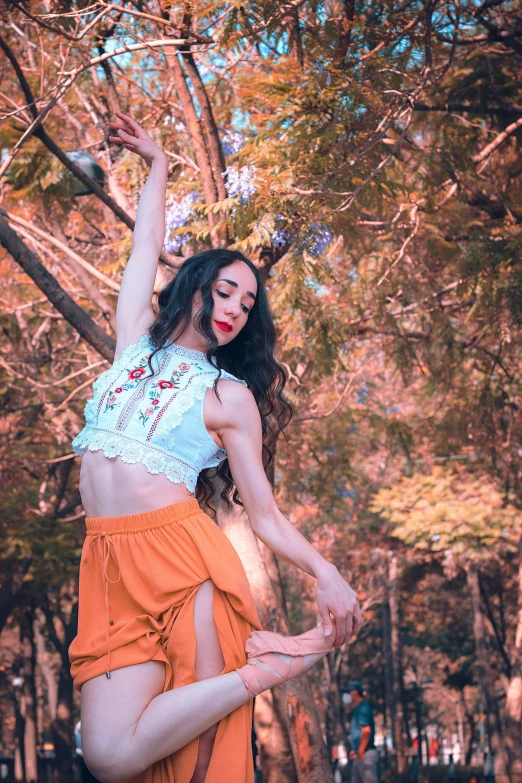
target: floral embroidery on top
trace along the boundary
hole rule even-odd
[[[137,383],[123,383],[112,391],[109,391],[107,396],[105,408],[103,412],[104,414],[120,406],[123,402],[114,395],[136,388]],[[137,366],[136,365],[133,369],[125,368],[125,372],[128,374],[128,378],[132,381],[139,381],[146,372],[146,366],[151,354],[149,354],[142,357]]]
[[[191,365],[183,362],[178,365],[177,369],[172,372],[170,380],[161,379],[154,383],[149,390],[149,406],[145,411],[139,410],[139,419],[144,426],[153,413],[161,408],[160,400],[162,391],[166,389],[174,389],[179,392],[180,381],[183,376],[191,369]],[[197,365],[193,365],[198,369],[203,369]]]

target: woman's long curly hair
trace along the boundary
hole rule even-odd
[[[276,333],[263,282],[258,270],[251,261],[239,252],[225,249],[214,249],[199,253],[185,260],[171,282],[162,289],[158,296],[159,313],[148,331],[155,347],[147,362],[153,375],[152,357],[167,344],[174,334],[174,343],[191,323],[193,298],[198,290],[201,294],[202,305],[194,320],[194,326],[207,340],[207,359],[214,362],[218,368],[246,381],[256,401],[261,417],[263,440],[263,463],[266,470],[273,458],[272,446],[292,417],[292,406],[282,395],[287,379],[286,372],[274,357]],[[221,268],[236,261],[243,261],[254,274],[257,282],[257,295],[244,327],[230,343],[220,346],[212,329],[211,321],[214,303],[212,289]],[[231,495],[234,503],[243,505],[234,486],[228,460],[224,459],[217,467],[204,470],[199,475],[195,494],[199,504],[204,504],[214,513],[214,509],[210,502],[216,491],[213,479],[221,479],[222,488],[220,494],[227,508],[232,508]],[[221,371],[213,384],[219,400],[217,388]]]

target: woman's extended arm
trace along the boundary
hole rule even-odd
[[[140,197],[133,236],[131,254],[123,275],[116,313],[116,326],[119,342],[132,342],[136,328],[140,332],[140,321],[151,314],[151,303],[159,256],[163,246],[165,233],[165,197],[168,169],[167,158],[138,123],[129,116],[116,112],[121,122],[110,122],[113,135],[108,138],[141,157],[151,168],[150,172]]]
[[[278,509],[262,464],[262,436],[260,416],[253,396],[249,390],[233,381],[227,381],[218,383],[222,406],[217,408],[219,421],[214,421],[212,428],[219,432],[226,450],[233,478],[253,529],[257,536],[275,553],[317,579],[317,605],[327,636],[331,630],[330,611],[334,617],[336,638],[334,643],[339,646],[346,642],[352,633],[359,630],[362,620],[356,594],[342,577],[336,567],[323,558],[320,554]]]

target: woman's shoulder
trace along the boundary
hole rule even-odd
[[[219,430],[225,427],[232,427],[236,429],[250,429],[260,421],[260,414],[252,391],[246,386],[245,381],[241,383],[223,377],[216,382],[219,400],[214,391],[206,405],[205,421],[211,429]]]
[[[234,377],[236,376],[227,377],[228,374],[217,380],[216,384],[218,393],[224,407],[228,408],[231,413],[239,413],[240,415],[250,408],[258,412],[257,405],[253,393],[248,387],[245,381]]]

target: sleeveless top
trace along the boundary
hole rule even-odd
[[[203,469],[216,466],[227,457],[226,451],[218,447],[206,429],[203,416],[203,407],[206,390],[212,386],[219,373],[218,367],[207,360],[205,353],[183,347],[169,341],[152,359],[154,378],[147,363],[155,345],[147,333],[134,344],[127,346],[111,368],[99,376],[92,385],[93,393],[84,410],[86,425],[72,442],[73,451],[81,456],[86,450],[101,450],[108,457],[118,456],[126,463],[143,463],[150,474],[164,473],[172,483],[183,483],[190,492],[194,492],[198,476]],[[221,378],[236,381],[246,386],[246,382],[221,369]]]

